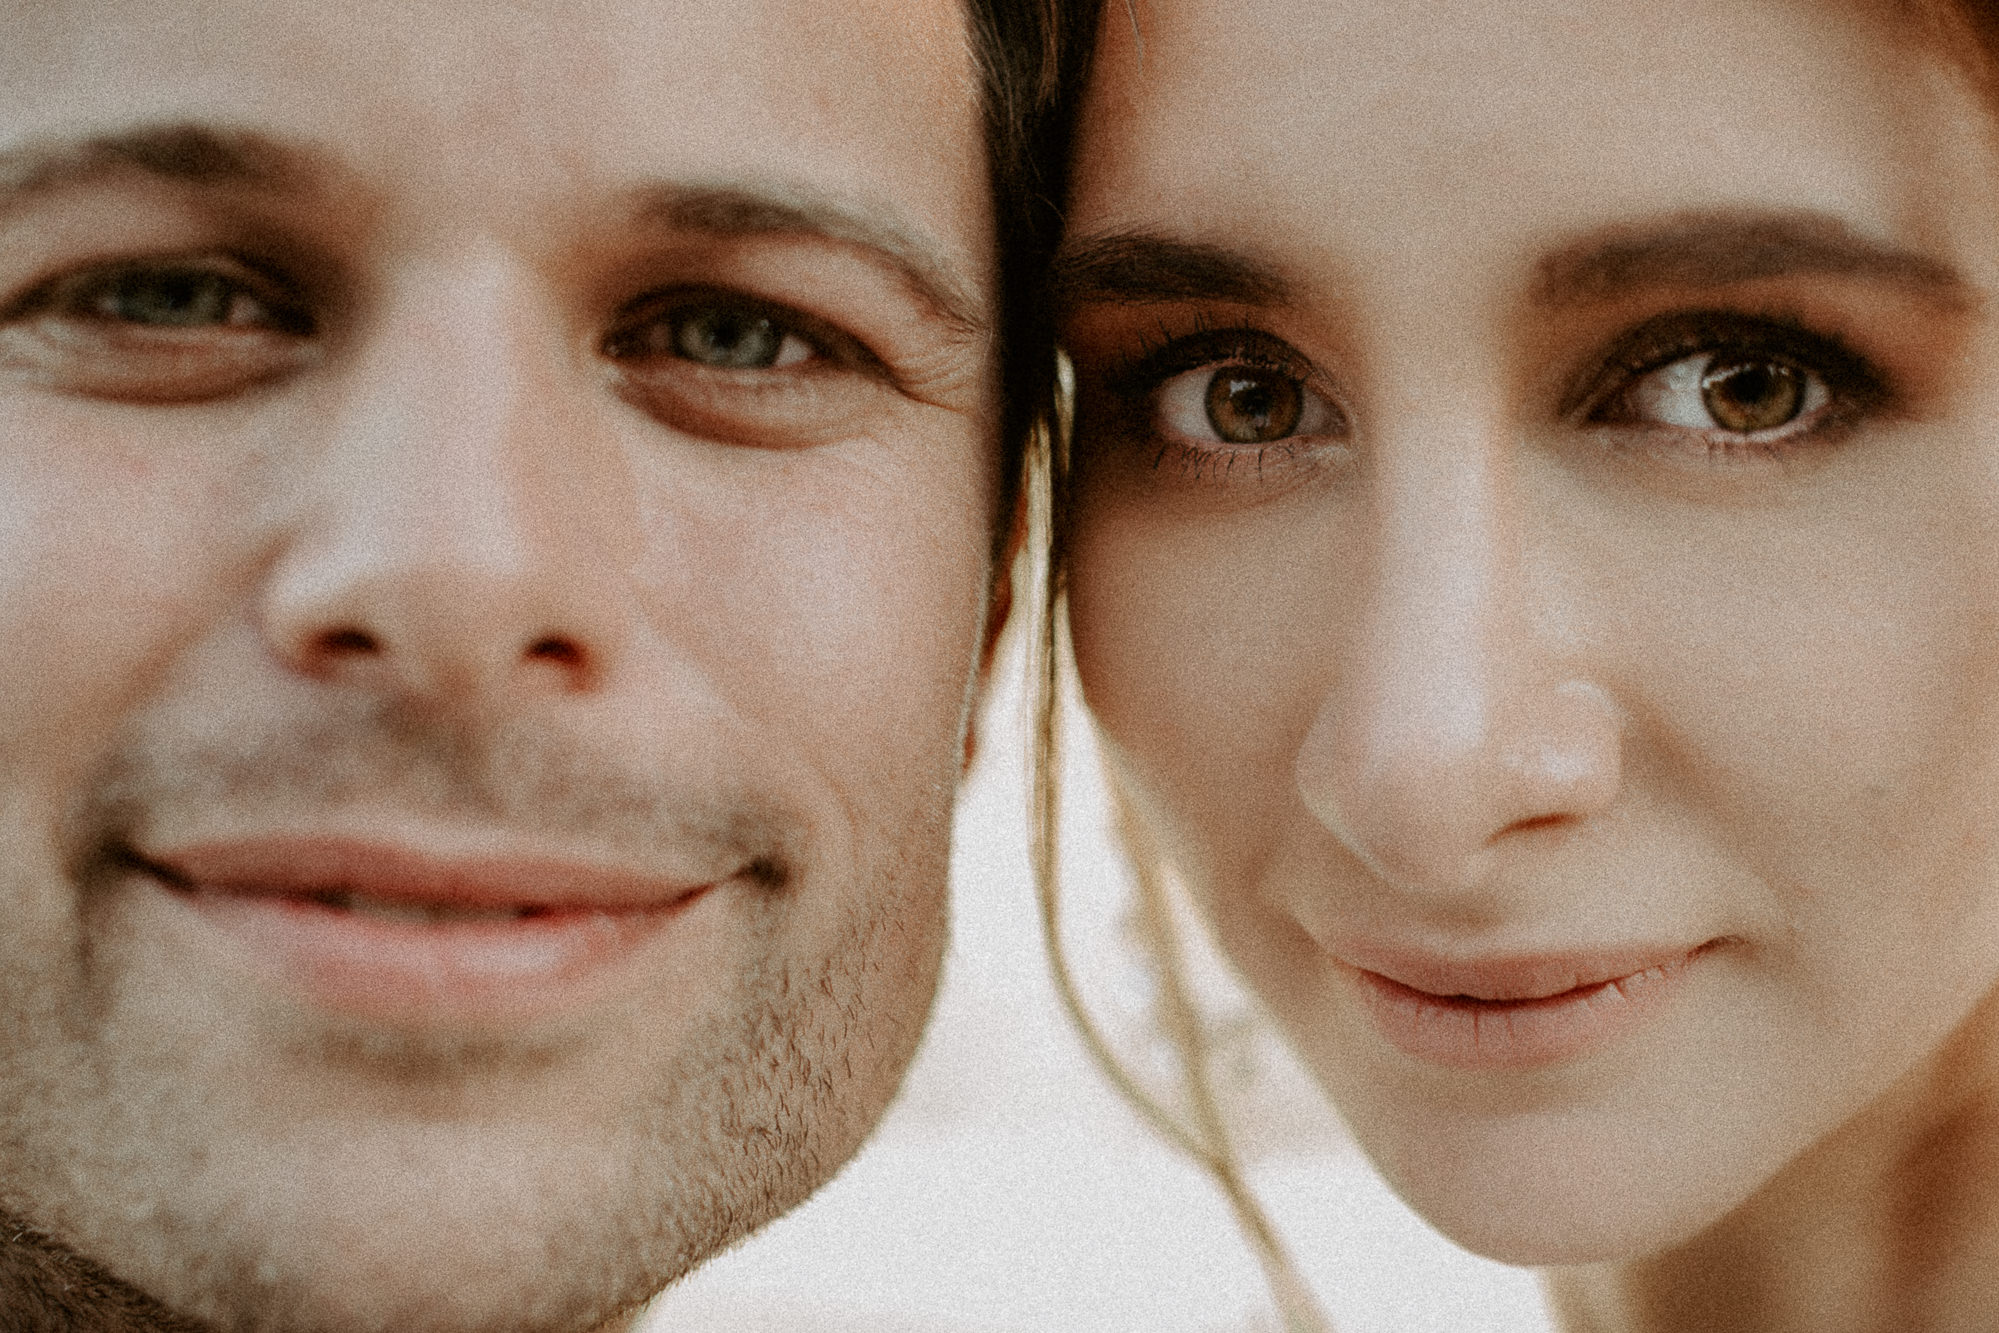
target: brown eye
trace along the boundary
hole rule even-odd
[[[1833,397],[1824,377],[1783,359],[1766,356],[1706,353],[1677,359],[1642,376],[1611,404],[1608,419],[1710,432],[1757,435],[1790,427],[1828,407]]]
[[[1257,451],[1286,442],[1344,437],[1347,427],[1345,415],[1326,395],[1314,389],[1304,376],[1281,366],[1258,364],[1233,359],[1212,361],[1169,377],[1149,393],[1153,427],[1163,439],[1180,441],[1194,448]]]
[[[1701,379],[1702,401],[1711,419],[1725,430],[1748,433],[1774,429],[1790,423],[1802,413],[1810,385],[1805,375],[1792,366],[1767,360],[1726,360],[1717,358],[1709,364]]]
[[[1266,444],[1289,437],[1297,431],[1304,412],[1304,388],[1290,376],[1257,367],[1231,366],[1214,371],[1206,390],[1205,407],[1208,422],[1219,439],[1230,444]]]

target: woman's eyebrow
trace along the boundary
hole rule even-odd
[[[1650,288],[1712,288],[1787,276],[1857,277],[1895,286],[1951,310],[1963,310],[1973,298],[1972,284],[1952,266],[1934,257],[1861,235],[1835,216],[1803,211],[1706,211],[1677,214],[1659,221],[1606,228],[1551,253],[1540,262],[1532,295],[1538,304],[1557,307],[1593,304]]]
[[[1278,272],[1253,257],[1217,245],[1177,240],[1145,232],[1123,232],[1079,239],[1065,244],[1051,265],[1050,286],[1058,309],[1093,303],[1141,303],[1186,300],[1213,300],[1260,306],[1282,305],[1287,299],[1287,284]]]

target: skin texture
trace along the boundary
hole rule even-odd
[[[986,608],[995,485],[987,185],[972,63],[955,9],[898,0],[848,6],[477,2],[301,6],[217,0],[185,5],[9,4],[0,24],[0,615],[10,649],[0,672],[0,1211],[11,1215],[0,1305],[53,1327],[109,1327],[150,1301],[220,1330],[581,1330],[618,1317],[693,1265],[799,1200],[850,1156],[896,1088],[930,1003],[942,941],[947,827]],[[217,838],[330,833],[424,854],[562,858],[713,884],[605,984],[523,1011],[336,1010],[232,946],[134,854]],[[166,266],[228,294],[221,315],[148,322],[106,295],[104,274]],[[780,339],[770,366],[713,366],[684,351],[695,317],[749,302]]]
[[[1457,1242],[1505,1261],[1548,1266],[1573,1329],[1973,1329],[1999,1304],[1999,1142],[1993,1127],[1999,951],[1999,361],[1991,112],[1911,19],[1838,4],[1303,3],[1145,0],[1110,12],[1082,124],[1066,253],[1058,274],[1079,384],[1069,609],[1078,670],[1116,772],[1242,967],[1398,1193]],[[1685,965],[1635,1025],[1565,1055],[1451,1064],[1397,1046],[1371,1015],[1363,962],[1391,955],[1445,970],[1615,948]],[[1722,355],[1790,365],[1803,404],[1788,426],[1724,431],[1670,367]],[[1263,443],[1222,443],[1203,404],[1217,368],[1302,397],[1298,427]]]

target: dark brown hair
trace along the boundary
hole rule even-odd
[[[1011,538],[1010,517],[1018,504],[1029,437],[1049,421],[1054,392],[1054,341],[1044,279],[1062,230],[1061,196],[1076,101],[1085,85],[1097,24],[1098,0],[966,0],[973,47],[979,68],[998,244],[998,349],[1004,394],[1001,410],[1002,477],[996,555]]]

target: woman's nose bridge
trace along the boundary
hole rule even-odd
[[[1530,603],[1539,584],[1525,570],[1530,540],[1515,452],[1495,425],[1467,417],[1389,440],[1370,460],[1366,576],[1334,657],[1333,681],[1297,757],[1299,791],[1319,819],[1377,871],[1397,880],[1459,881],[1479,852],[1509,826],[1568,813],[1572,798],[1598,790],[1605,753],[1593,697],[1578,705],[1559,689],[1576,669],[1542,631],[1549,618]]]
[[[1508,461],[1479,422],[1442,423],[1412,440],[1391,442],[1374,460],[1368,541],[1374,552],[1355,639],[1343,665],[1342,711],[1348,712],[1357,759],[1380,780],[1410,780],[1397,770],[1466,762],[1491,746],[1513,663],[1507,659],[1519,614],[1519,528]]]

